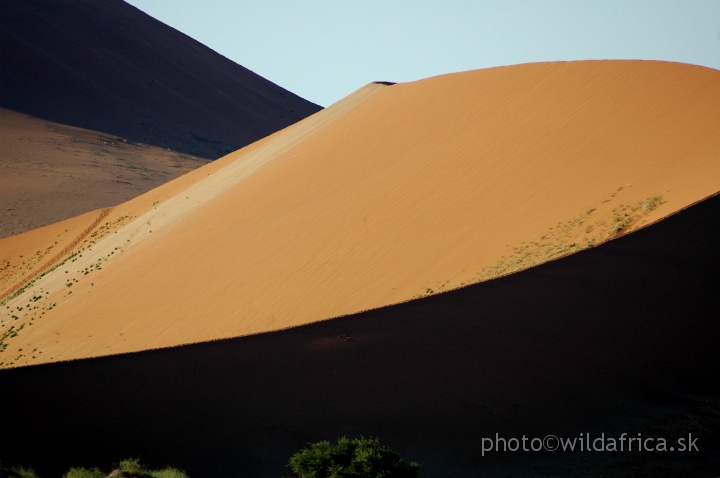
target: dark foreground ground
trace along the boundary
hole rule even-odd
[[[290,455],[310,441],[348,436],[374,436],[424,466],[420,476],[720,476],[720,265],[720,197],[715,197],[650,227],[597,248],[511,276],[424,299],[276,333],[121,356],[0,371],[0,408],[3,417],[0,462],[32,465],[45,478],[58,476],[71,465],[107,467],[121,458],[139,457],[149,466],[174,466],[186,469],[193,478],[289,476],[284,466]],[[484,438],[579,437],[581,433],[618,439],[623,432],[677,447],[677,438],[696,437],[697,451],[652,452],[639,450],[618,452],[482,452]]]

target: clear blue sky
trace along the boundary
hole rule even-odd
[[[371,81],[380,80],[405,82],[446,73],[527,62],[584,59],[651,59],[677,61],[720,68],[720,0],[319,0],[128,0],[130,4],[201,42],[221,54],[310,101],[327,106]]]

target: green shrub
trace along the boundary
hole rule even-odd
[[[38,476],[32,468],[19,467],[15,467],[7,468],[0,464],[0,478],[39,478]]]
[[[327,441],[323,441],[313,444],[293,455],[290,459],[288,467],[301,478],[349,478],[353,477],[364,478],[416,478],[420,466],[414,462],[406,463],[398,454],[387,447],[380,444],[378,438],[370,438],[350,439],[342,436],[335,445]]]
[[[139,459],[135,458],[130,458],[121,460],[117,466],[117,469],[122,472],[132,475],[143,475],[146,473],[144,469],[141,465]]]
[[[121,476],[131,478],[189,478],[185,472],[176,468],[167,468],[160,470],[148,471],[141,465],[139,460],[131,458],[120,461],[116,466],[109,476]],[[108,475],[97,468],[73,467],[64,474],[62,478],[104,478]],[[9,468],[4,466],[0,462],[0,478],[39,478],[32,468],[16,467]]]
[[[183,471],[175,468],[168,468],[164,469],[155,471],[151,471],[150,474],[153,478],[189,478],[187,474]]]
[[[73,467],[64,474],[62,478],[104,478],[106,474],[97,468],[90,469],[82,467]]]
[[[121,473],[126,476],[137,478],[189,478],[185,472],[176,468],[167,468],[159,470],[148,470],[142,465],[138,459],[126,459],[121,461],[117,466],[117,470]]]

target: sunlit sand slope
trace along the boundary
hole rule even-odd
[[[16,327],[1,356],[6,366],[112,354],[275,330],[404,301],[503,275],[607,241],[662,218],[716,193],[720,188],[720,94],[720,71],[680,64],[636,61],[590,61],[523,65],[467,72],[390,86],[370,84],[339,103],[284,130],[110,211],[96,230],[76,245],[75,255],[30,285],[17,273],[4,291],[7,303],[2,310],[2,330]],[[8,271],[18,271],[17,259],[0,240],[0,253]],[[48,245],[57,239],[41,228],[26,236],[46,235]]]
[[[470,477],[583,476],[718,476],[720,442],[720,303],[716,286],[720,271],[720,196],[715,196],[649,227],[594,248],[499,279],[418,300],[277,332],[132,354],[0,370],[2,423],[10,437],[0,448],[0,461],[33,466],[40,476],[59,476],[72,466],[106,467],[120,456],[139,456],[150,466],[177,466],[197,478],[226,476],[256,478],[288,476],[288,457],[310,442],[347,436],[376,436],[403,455],[422,464],[422,478]],[[617,451],[533,452],[487,451],[487,438],[537,438],[552,434],[564,439],[578,438],[581,433],[615,440]],[[694,438],[697,450],[653,453],[620,447],[618,440],[624,432],[627,437],[662,438],[672,447],[678,438]],[[38,450],[55,450],[50,456]]]

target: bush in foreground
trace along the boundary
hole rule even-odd
[[[106,474],[96,468],[90,469],[82,467],[73,467],[64,474],[62,478],[105,478]]]
[[[159,470],[148,470],[140,464],[139,459],[126,459],[119,462],[109,474],[103,472],[97,468],[73,467],[62,475],[62,478],[104,478],[108,477],[117,478],[189,478],[187,474],[183,471],[175,468],[167,468]],[[6,468],[0,464],[0,478],[40,478],[31,468],[17,467]]]
[[[290,459],[288,467],[301,478],[413,478],[417,477],[420,465],[414,462],[405,462],[400,455],[387,447],[380,444],[378,438],[370,438],[350,439],[342,436],[335,445],[327,441],[323,441],[313,444],[293,455]]]
[[[19,467],[8,467],[4,466],[0,462],[0,478],[38,478],[37,474],[31,468]]]

